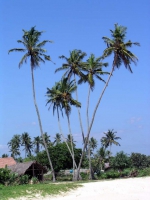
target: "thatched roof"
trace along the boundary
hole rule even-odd
[[[26,171],[32,170],[32,167],[30,166],[34,165],[34,169],[37,171],[38,170],[43,170],[43,173],[46,173],[47,171],[47,169],[40,164],[35,161],[28,161],[30,162],[18,163],[16,164],[8,167],[8,169],[9,169],[13,172],[19,174],[17,175],[21,175],[25,174]]]
[[[9,157],[5,158],[0,158],[0,168],[5,168],[5,166],[9,166],[17,164],[16,163],[16,162],[12,157]]]

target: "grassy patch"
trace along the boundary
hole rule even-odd
[[[27,185],[9,186],[1,186],[0,184],[0,199],[3,200],[7,200],[11,198],[14,199],[18,197],[25,196],[29,197],[28,198],[28,199],[32,199],[33,196],[34,198],[36,194],[40,194],[41,196],[50,195],[54,195],[58,194],[62,192],[66,192],[72,189],[79,187],[79,184],[75,183],[68,183],[64,184],[58,183],[60,184],[49,183],[51,184],[43,184]]]

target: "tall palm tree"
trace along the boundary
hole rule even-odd
[[[16,134],[15,134],[11,140],[10,141],[9,143],[8,141],[8,147],[10,148],[11,156],[14,158],[18,158],[16,157],[20,155],[20,151],[19,147],[20,149],[21,140],[20,135]]]
[[[43,132],[41,120],[39,110],[36,101],[35,89],[34,84],[34,72],[33,74],[35,68],[39,67],[40,63],[45,63],[45,61],[51,61],[51,60],[50,56],[45,54],[46,52],[46,50],[42,48],[45,44],[53,41],[48,40],[44,40],[41,42],[39,42],[39,39],[43,32],[44,31],[38,32],[40,31],[35,30],[35,27],[33,27],[28,31],[23,30],[23,33],[22,40],[18,40],[17,42],[23,44],[24,46],[24,48],[16,48],[10,49],[8,53],[15,51],[22,52],[26,52],[22,58],[19,63],[19,69],[24,62],[26,63],[28,58],[30,58],[30,62],[32,81],[32,86],[34,103],[38,119],[41,135],[42,136],[45,147],[45,151],[46,150],[49,162],[52,171],[53,177],[53,181],[55,181],[55,176],[54,171],[49,153],[43,136]]]
[[[139,47],[139,43],[135,42],[131,42],[130,40],[126,42],[125,41],[127,27],[120,26],[117,24],[115,24],[115,28],[114,30],[110,30],[111,32],[112,39],[105,37],[102,38],[106,44],[107,46],[103,53],[104,57],[108,57],[109,55],[113,55],[113,58],[112,69],[104,87],[94,110],[91,122],[89,128],[87,136],[87,142],[90,134],[90,133],[95,117],[97,110],[102,98],[105,91],[107,87],[111,77],[115,69],[115,68],[119,68],[122,64],[132,73],[131,64],[132,63],[136,64],[136,62],[138,59],[132,52],[128,50],[128,49],[134,45],[138,45]],[[81,165],[83,158],[83,153],[86,147],[86,142],[85,142],[82,153],[78,168],[76,179],[78,179]]]
[[[111,155],[111,150],[112,144],[114,144],[118,146],[120,146],[120,144],[115,140],[121,139],[119,136],[118,138],[115,134],[118,132],[114,132],[113,129],[111,130],[106,131],[108,132],[104,132],[105,136],[103,138],[102,136],[101,142],[102,146],[106,149],[109,145],[110,147],[110,153]]]
[[[108,63],[103,63],[102,61],[104,57],[100,56],[102,57],[95,58],[94,54],[91,54],[90,57],[89,57],[84,65],[82,65],[82,71],[86,72],[87,73],[83,78],[82,76],[78,82],[80,85],[83,82],[88,82],[89,86],[89,89],[87,101],[87,125],[88,129],[87,130],[89,129],[89,117],[88,113],[89,107],[90,91],[94,89],[95,83],[95,78],[99,80],[104,82],[105,83],[104,79],[102,79],[101,75],[109,74],[108,72],[104,72],[102,69],[102,67],[107,67],[108,65]]]
[[[87,132],[89,128],[89,105],[90,95],[90,91],[94,89],[95,83],[95,78],[96,78],[101,81],[105,82],[101,77],[102,75],[109,74],[108,72],[104,72],[102,69],[103,66],[107,67],[108,65],[108,63],[103,63],[102,61],[103,57],[101,57],[95,58],[94,54],[91,54],[86,63],[82,67],[82,71],[86,72],[87,73],[83,78],[82,76],[78,82],[80,85],[83,82],[88,82],[89,86],[89,89],[87,101],[87,111],[86,109],[87,117]],[[87,141],[88,147],[89,165],[89,169],[91,173],[89,173],[89,179],[92,179],[92,176],[94,179],[94,176],[92,174],[91,164],[90,151],[90,146],[89,141]]]
[[[65,59],[66,63],[62,64],[62,67],[59,68],[54,71],[57,72],[62,70],[66,70],[66,71],[64,75],[66,77],[70,80],[72,76],[74,76],[75,84],[76,85],[77,85],[76,82],[76,76],[82,77],[83,79],[84,75],[81,71],[81,68],[84,64],[82,60],[83,60],[83,59],[86,55],[86,53],[81,51],[82,50],[78,50],[74,49],[76,50],[70,51],[70,57],[68,58],[65,56],[64,55],[60,56],[60,58]],[[85,139],[84,138],[84,132],[82,122],[80,110],[79,106],[78,109],[78,113],[80,125],[81,131],[82,133],[83,143]],[[76,99],[78,102],[78,96],[77,87],[76,90]]]
[[[21,136],[21,145],[25,147],[24,149],[25,151],[25,159],[27,155],[30,156],[31,156],[31,153],[33,146],[31,139],[31,138],[27,132],[24,132]]]

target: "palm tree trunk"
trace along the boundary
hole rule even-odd
[[[79,106],[78,108],[77,106],[79,119],[81,131],[82,133],[83,143],[85,143],[84,131],[83,128],[81,116],[80,110]],[[78,102],[78,92],[76,88],[76,99]],[[74,73],[75,84],[77,87],[76,81],[76,77]]]
[[[51,160],[47,147],[46,142],[45,144],[45,139],[43,134],[42,125],[39,112],[38,107],[36,101],[35,93],[34,80],[33,69],[31,64],[31,69],[32,81],[32,85],[33,95],[34,103],[36,111],[38,117],[39,127],[40,125],[40,130],[43,141],[45,148],[48,158],[51,169],[52,171],[53,181],[54,183],[56,179],[55,178],[55,174]]]
[[[68,144],[65,139],[64,135],[63,135],[60,123],[59,114],[58,117],[58,122],[60,133],[63,138],[64,141],[67,146],[68,149],[71,155],[72,159],[74,159],[72,153]],[[77,169],[77,164],[76,166],[75,159],[74,162]]]
[[[67,114],[68,124],[68,126],[71,139],[71,146],[72,150],[73,162],[73,181],[75,178],[75,161],[74,154],[73,143],[73,139],[71,129],[69,117]]]
[[[92,171],[91,160],[90,147],[90,143],[88,138],[88,152],[89,166],[89,178],[90,180],[94,179]],[[90,93],[90,86],[89,84],[89,88],[87,102],[87,130],[89,130],[89,113],[88,110],[89,112],[89,107]]]
[[[92,119],[90,125],[87,136],[85,143],[83,148],[82,153],[78,167],[77,173],[76,176],[76,178],[74,179],[78,180],[80,170],[84,154],[85,149],[88,141],[91,129],[95,118],[96,112],[100,103],[104,93],[107,87],[109,82],[114,70],[114,61],[113,64],[111,72],[105,85],[101,94],[94,110]]]

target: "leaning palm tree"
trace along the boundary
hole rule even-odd
[[[69,118],[71,111],[71,106],[81,107],[81,105],[79,101],[73,99],[72,94],[76,89],[78,87],[74,84],[74,80],[70,81],[68,81],[68,78],[64,78],[64,76],[58,84],[57,82],[57,87],[55,99],[56,97],[61,108],[65,110],[65,115],[66,113],[68,123],[69,133],[71,137],[71,148],[73,159],[73,169],[75,169],[74,152],[72,136],[71,128],[70,123],[70,116]],[[74,180],[74,175],[73,178]]]
[[[50,56],[45,54],[47,50],[43,49],[43,47],[46,43],[51,42],[53,42],[49,40],[45,40],[41,42],[39,42],[39,39],[43,32],[44,31],[38,32],[40,31],[35,30],[35,27],[33,27],[28,31],[23,30],[23,33],[22,40],[18,40],[17,42],[23,44],[24,46],[24,48],[16,48],[10,49],[8,53],[15,51],[22,52],[26,52],[22,58],[19,63],[19,69],[24,62],[26,63],[28,58],[30,58],[30,62],[32,81],[32,86],[34,103],[38,119],[39,123],[40,130],[43,141],[45,146],[45,150],[46,150],[50,166],[52,171],[53,177],[53,181],[55,181],[55,176],[54,171],[49,153],[43,136],[43,132],[41,120],[39,110],[36,101],[35,89],[34,82],[34,72],[33,74],[35,68],[39,67],[40,63],[45,63],[45,61],[51,61],[51,60]]]
[[[120,146],[120,144],[115,140],[121,139],[119,136],[118,138],[115,134],[118,132],[114,132],[113,129],[111,130],[106,131],[108,132],[104,132],[105,136],[103,138],[102,136],[101,142],[102,146],[106,149],[109,145],[110,147],[110,151],[109,149],[110,152],[110,156],[111,154],[111,150],[112,144],[114,144],[118,146]]]
[[[63,134],[60,122],[60,113],[61,113],[63,117],[63,104],[64,98],[63,100],[63,95],[62,90],[64,93],[64,89],[62,89],[61,82],[57,82],[51,89],[47,88],[47,91],[46,96],[48,97],[46,105],[50,104],[49,109],[50,109],[52,105],[53,107],[53,116],[55,112],[56,109],[57,111],[58,124],[59,128],[60,134],[62,137],[62,138],[66,145],[69,151],[73,161],[74,164],[75,162],[75,166],[77,169],[77,165],[76,165],[72,151],[70,148],[70,146],[67,141]]]
[[[83,82],[88,82],[89,86],[88,96],[87,101],[87,108],[86,112],[87,116],[87,132],[89,128],[89,107],[90,93],[91,89],[93,91],[95,84],[95,78],[99,80],[104,82],[105,83],[104,79],[102,79],[101,75],[109,74],[108,72],[104,72],[102,69],[103,66],[106,67],[108,66],[108,63],[104,63],[102,62],[103,58],[102,56],[97,58],[95,58],[94,54],[91,54],[86,63],[82,67],[82,71],[86,72],[87,73],[83,78],[82,76],[78,82],[80,85]],[[92,174],[91,164],[90,153],[90,145],[88,140],[88,150],[89,164],[89,168],[90,172],[89,175],[89,179],[92,179],[92,176],[94,179],[94,176]]]
[[[25,154],[25,159],[27,155],[30,156],[31,156],[31,152],[33,147],[32,143],[31,138],[27,132],[24,132],[21,136],[21,145],[24,146]]]
[[[102,61],[104,57],[100,56],[102,57],[95,58],[94,54],[91,54],[90,57],[89,57],[84,65],[82,65],[82,71],[86,72],[87,73],[83,78],[82,76],[78,82],[80,85],[83,82],[87,82],[89,86],[89,89],[87,101],[87,128],[88,126],[87,131],[89,128],[89,115],[88,113],[89,107],[90,91],[94,89],[95,85],[95,78],[105,83],[104,79],[100,76],[104,75],[109,74],[108,72],[104,72],[102,69],[102,67],[107,67],[108,65],[108,63],[103,63]]]
[[[120,26],[117,24],[115,24],[115,28],[114,30],[110,30],[111,32],[112,39],[105,37],[102,38],[106,44],[107,46],[103,53],[104,57],[109,57],[107,56],[113,55],[113,58],[112,69],[104,87],[94,110],[91,122],[89,128],[87,136],[87,140],[84,145],[81,157],[78,168],[76,179],[78,179],[80,169],[83,157],[84,156],[83,153],[86,147],[86,144],[88,140],[90,133],[95,117],[97,110],[102,98],[105,91],[111,78],[115,68],[119,68],[123,63],[126,69],[127,68],[132,74],[131,63],[137,64],[135,63],[139,60],[138,59],[131,51],[127,50],[134,45],[138,45],[139,47],[139,43],[135,42],[131,42],[130,40],[126,42],[125,41],[127,27]]]
[[[73,76],[74,76],[75,84],[76,86],[76,76],[82,77],[83,79],[84,75],[81,71],[81,67],[85,64],[82,61],[83,59],[86,55],[86,53],[81,51],[82,50],[72,50],[74,51],[70,51],[70,56],[68,59],[67,57],[63,55],[58,58],[65,59],[66,63],[62,64],[62,67],[59,68],[54,71],[57,72],[62,70],[66,70],[66,71],[64,75],[66,77],[70,80],[72,77]],[[84,137],[84,132],[82,122],[80,110],[79,106],[78,109],[78,113],[80,125],[81,131],[82,133],[83,143],[85,139],[84,140],[85,135]],[[76,99],[78,102],[78,96],[77,87],[76,90]]]

